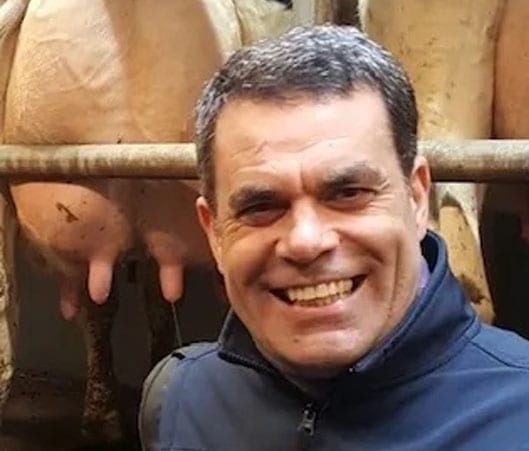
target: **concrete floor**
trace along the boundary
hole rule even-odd
[[[83,396],[83,387],[81,383],[49,378],[44,375],[32,374],[17,374],[12,389],[11,394],[6,406],[3,423],[0,433],[0,451],[105,451],[109,449],[100,445],[88,445],[83,442],[80,425]],[[138,390],[121,388],[120,395],[121,409],[124,413],[123,421],[125,430],[126,442],[112,450],[140,451],[136,428],[136,421],[138,400],[140,395]]]

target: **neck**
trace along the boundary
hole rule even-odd
[[[319,379],[310,379],[299,377],[295,377],[284,375],[286,379],[310,397],[315,399],[320,400],[326,397],[331,390],[331,386],[332,388],[335,378]]]
[[[257,343],[255,343],[258,350],[286,379],[312,398],[319,399],[324,398],[330,390],[331,387],[337,376],[342,372],[342,368],[338,369],[320,368],[312,368],[304,371],[300,369],[292,369],[290,366],[271,355]]]

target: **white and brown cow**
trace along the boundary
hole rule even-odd
[[[512,64],[512,55],[527,68],[527,52],[522,40],[515,41],[518,36],[525,38],[522,28],[529,9],[523,0],[332,0],[322,3],[312,0],[304,4],[294,4],[304,13],[308,7],[315,9],[316,14],[330,15],[334,23],[360,25],[367,34],[390,50],[403,64],[410,75],[416,91],[420,116],[419,133],[421,139],[490,138],[493,133],[493,116],[496,115],[494,136],[518,138],[527,136],[522,127],[515,130],[522,114],[524,97],[515,94],[523,91],[524,72]],[[484,188],[471,184],[436,184],[432,201],[432,225],[446,238],[452,268],[463,284],[472,302],[482,319],[490,323],[494,317],[494,310],[485,272],[478,223]],[[518,200],[527,198],[524,188],[517,187],[509,193],[516,193],[516,200],[508,202],[500,201],[501,208],[525,206],[529,209],[529,203]],[[510,121],[511,131],[502,130],[502,122]],[[529,225],[527,209],[522,208],[521,215]]]
[[[521,0],[359,0],[359,11],[364,30],[396,55],[408,70],[416,89],[420,115],[420,137],[445,139],[456,138],[529,138],[528,92],[529,44],[529,2]],[[436,189],[437,200],[433,207],[440,231],[448,243],[450,261],[457,275],[462,281],[482,318],[490,322],[494,314],[490,293],[485,275],[478,226],[485,187],[462,184],[443,184]],[[529,238],[529,197],[526,186],[517,186],[489,188],[489,199],[495,199],[492,209],[516,214],[521,219],[523,235]]]
[[[500,138],[529,139],[528,89],[529,77],[529,2],[522,0],[333,0],[322,7],[330,9],[335,23],[356,23],[358,19],[364,31],[391,51],[403,64],[410,75],[416,91],[420,116],[419,135],[422,139],[477,139]],[[447,241],[451,265],[482,319],[492,323],[495,313],[485,270],[479,224],[483,199],[487,198],[487,208],[495,213],[502,212],[520,218],[522,236],[529,243],[529,194],[527,185],[489,186],[459,184],[436,184],[432,205],[432,224]]]
[[[265,0],[157,0],[0,0],[0,143],[21,144],[183,142],[191,140],[193,104],[203,83],[231,52],[247,42],[285,30],[293,24],[293,11],[280,2]],[[13,352],[17,318],[13,262],[13,244],[17,225],[26,244],[57,279],[60,289],[60,308],[65,318],[73,318],[81,309],[88,361],[88,370],[84,417],[84,428],[108,441],[119,439],[120,427],[113,395],[113,379],[110,334],[117,303],[110,301],[114,266],[132,253],[155,262],[156,286],[145,282],[146,297],[152,328],[167,334],[173,318],[158,300],[160,296],[172,303],[182,295],[182,268],[189,263],[210,263],[209,251],[199,229],[194,210],[195,190],[182,182],[171,180],[71,180],[53,181],[13,181],[3,192],[0,215],[2,221],[0,279],[0,407],[5,400],[13,370]],[[153,341],[153,361],[159,359],[167,340]]]

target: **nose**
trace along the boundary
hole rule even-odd
[[[339,242],[339,237],[337,232],[333,230],[331,222],[326,217],[325,212],[319,211],[314,205],[309,202],[304,202],[297,205],[293,205],[291,209],[289,221],[286,221],[285,230],[277,243],[276,251],[278,256],[296,265],[305,265],[309,264],[323,255],[336,248]]]

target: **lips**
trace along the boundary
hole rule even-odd
[[[318,307],[331,304],[352,294],[364,280],[365,276],[361,275],[352,278],[340,279],[312,285],[294,286],[283,289],[276,290],[272,290],[273,294],[282,300],[291,304],[310,307]]]

